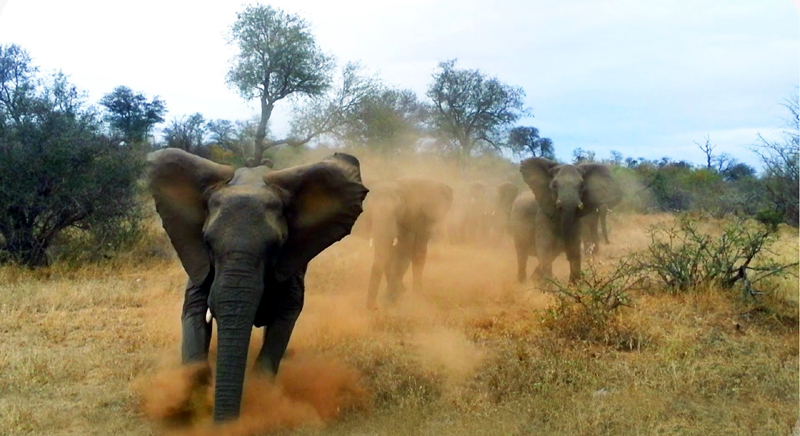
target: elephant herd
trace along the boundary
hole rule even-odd
[[[531,192],[520,194],[515,184],[506,183],[491,189],[479,182],[470,186],[463,208],[453,211],[454,190],[447,184],[422,178],[404,178],[366,185],[362,180],[359,159],[339,152],[317,163],[279,170],[264,165],[237,170],[176,149],[165,149],[148,154],[149,187],[164,228],[188,276],[182,316],[182,363],[207,362],[212,330],[212,318],[217,321],[217,356],[213,416],[216,423],[239,416],[252,326],[264,328],[263,345],[256,359],[256,369],[275,375],[303,305],[305,274],[309,260],[353,231],[368,235],[374,252],[367,292],[367,307],[375,308],[381,282],[386,279],[388,301],[393,302],[404,292],[403,277],[411,267],[413,292],[421,291],[428,244],[437,232],[454,242],[469,242],[504,234],[512,234],[518,258],[518,280],[525,281],[528,256],[538,257],[537,275],[552,276],[552,261],[563,251],[570,263],[570,280],[575,280],[580,273],[582,232],[587,246],[597,248],[599,223],[608,242],[605,221],[607,211],[621,201],[621,190],[607,167],[598,164],[564,165],[541,158],[526,159],[519,168]]]

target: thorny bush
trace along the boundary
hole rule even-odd
[[[782,264],[775,260],[776,254],[770,249],[777,238],[776,227],[742,218],[734,218],[723,224],[719,232],[702,231],[699,220],[684,214],[678,216],[676,222],[651,226],[647,231],[651,241],[645,250],[630,256],[631,264],[628,273],[645,277],[656,284],[672,292],[681,292],[705,286],[716,286],[726,289],[733,289],[740,285],[743,297],[754,296],[767,291],[756,291],[755,284],[766,283],[765,279],[780,276],[788,273],[796,276],[797,263]]]

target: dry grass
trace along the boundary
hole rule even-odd
[[[251,376],[245,407],[247,418],[229,434],[257,433],[264,429],[283,434],[348,434],[615,435],[624,434],[787,435],[798,416],[798,336],[797,281],[781,281],[779,292],[759,303],[744,303],[712,289],[673,296],[645,293],[614,321],[642,344],[633,351],[567,339],[542,326],[542,312],[553,300],[531,285],[516,286],[514,252],[509,240],[495,248],[437,243],[430,248],[424,295],[406,295],[395,310],[367,311],[365,294],[370,261],[368,242],[351,236],[322,254],[309,267],[306,304],[289,347],[292,351],[277,386]],[[126,434],[141,435],[160,434],[164,429],[146,417],[179,404],[192,390],[181,370],[175,370],[179,352],[179,320],[184,274],[174,259],[141,263],[130,259],[74,270],[54,268],[36,272],[0,267],[0,407],[0,435]],[[595,262],[602,265],[649,242],[643,228],[669,216],[611,216],[612,243]],[[798,233],[784,230],[779,255],[797,259]],[[555,264],[556,276],[566,278],[568,267],[562,256]],[[195,409],[208,411],[208,392],[200,392]],[[205,434],[202,412],[193,434]],[[148,410],[157,400],[165,405]]]

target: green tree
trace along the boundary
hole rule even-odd
[[[432,100],[431,117],[431,124],[451,150],[455,151],[462,168],[479,146],[500,147],[500,139],[505,129],[527,113],[523,106],[524,90],[520,87],[515,87],[504,84],[496,78],[487,76],[477,69],[456,69],[456,59],[440,62],[426,94]]]
[[[138,159],[130,147],[120,147],[120,143],[103,135],[102,122],[91,108],[85,103],[83,95],[60,72],[46,79],[39,79],[27,53],[16,45],[0,46],[0,233],[5,243],[0,247],[1,259],[16,261],[29,266],[40,266],[48,263],[47,250],[59,233],[70,227],[90,231],[134,222],[138,209],[136,182],[141,173],[143,159]]]
[[[289,138],[265,142],[267,126],[276,103],[289,97],[316,97],[321,95],[330,87],[332,71],[334,67],[333,59],[321,50],[310,30],[308,23],[297,15],[287,13],[271,6],[249,5],[238,15],[230,30],[230,43],[239,47],[227,76],[228,83],[237,89],[244,99],[259,98],[261,114],[255,137],[253,159],[260,161],[266,149],[276,145],[294,142]]]
[[[329,133],[336,138],[343,131],[350,121],[357,119],[359,111],[364,107],[364,102],[378,95],[381,88],[379,80],[373,76],[367,75],[358,63],[349,63],[342,68],[340,76],[332,87],[322,96],[312,100],[303,106],[296,108],[295,115],[291,125],[290,139],[285,142],[290,145],[299,146],[307,143],[314,139]]]
[[[413,90],[383,89],[364,97],[357,106],[344,121],[341,127],[335,133],[339,139],[350,145],[376,150],[383,154],[389,154],[412,146],[421,133],[424,111]]]
[[[100,104],[106,108],[104,119],[109,125],[114,133],[118,134],[127,144],[143,143],[154,125],[163,122],[166,111],[166,104],[156,96],[149,102],[144,94],[135,92],[124,86],[118,86],[111,92],[102,97]]]
[[[538,129],[534,127],[525,127],[521,126],[513,128],[509,132],[507,142],[508,148],[519,157],[543,157],[551,159],[555,159],[553,143],[550,138],[544,138],[540,137]]]

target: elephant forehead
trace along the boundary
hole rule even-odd
[[[237,169],[233,178],[229,183],[229,185],[257,185],[264,186],[265,184],[263,176],[268,173],[274,171],[266,166],[259,166],[254,168],[241,168]]]
[[[263,213],[272,210],[281,211],[283,204],[279,196],[265,185],[256,185],[246,184],[244,185],[228,185],[214,192],[209,201],[209,211],[213,213],[222,211],[227,212],[234,212],[241,213],[247,211]]]

